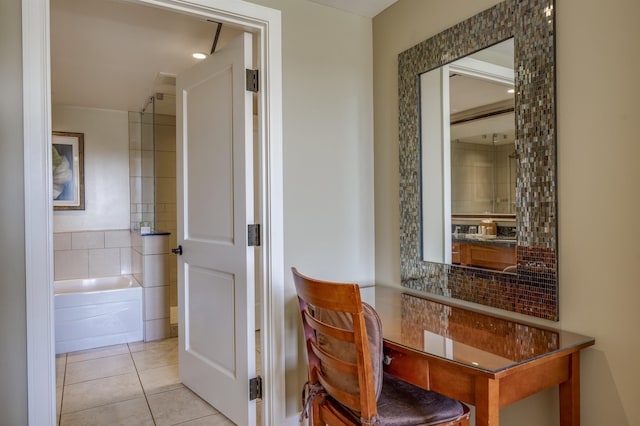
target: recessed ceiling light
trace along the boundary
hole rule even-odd
[[[195,52],[197,53],[193,53],[192,56],[196,59],[203,59],[207,57],[207,55],[203,53],[199,52]]]

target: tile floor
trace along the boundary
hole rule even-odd
[[[56,382],[58,425],[63,426],[96,425],[122,426],[137,425],[196,425],[201,426],[208,425],[223,426],[235,424],[180,383],[178,371],[178,338],[145,343],[139,342],[56,355]],[[260,417],[260,403],[258,403],[258,417]]]

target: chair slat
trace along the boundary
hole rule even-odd
[[[314,317],[307,311],[304,312],[308,325],[321,334],[327,335],[346,342],[354,343],[355,339],[353,331],[347,330],[330,325],[320,321]]]
[[[360,395],[347,392],[342,389],[335,386],[323,375],[321,371],[318,371],[318,379],[321,384],[324,388],[333,398],[337,400],[343,404],[348,406],[355,410],[361,411]]]
[[[357,378],[357,364],[345,361],[338,358],[327,352],[321,348],[314,341],[310,345],[314,353],[321,361],[321,363],[325,364],[327,367],[339,370],[342,372],[349,374]]]

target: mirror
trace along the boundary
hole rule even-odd
[[[514,72],[513,37],[420,75],[420,98],[422,186],[423,214],[423,261],[471,266],[501,271],[516,269],[515,212],[516,167],[515,154]],[[443,204],[434,203],[439,198]]]
[[[403,286],[552,320],[558,319],[556,201],[555,73],[554,0],[507,0],[440,33],[401,53],[398,58],[399,82],[399,105],[401,252],[401,278]],[[451,111],[455,97],[441,95],[450,92],[451,86],[445,91],[442,85],[450,85],[464,69],[457,61],[509,39],[513,40],[513,82],[514,86],[513,119],[503,115],[502,120],[515,123],[514,147],[500,148],[500,142],[509,137],[507,130],[472,132],[472,126],[480,127],[476,111]],[[510,228],[515,264],[504,273],[505,268],[463,264],[456,256],[455,225],[463,235],[482,227],[491,234],[498,234],[501,228]],[[486,181],[495,174],[492,186],[474,186],[475,196],[481,207],[474,206],[452,187],[461,185],[452,168],[461,160],[455,152],[466,145],[455,146],[462,135],[490,139],[490,157],[502,157],[502,171],[477,168],[474,172]],[[507,191],[500,188],[507,178],[498,179],[498,174],[506,174],[515,177],[515,187]],[[484,107],[499,112],[506,104],[487,102]],[[475,253],[476,258],[487,258],[487,251]],[[428,144],[428,137],[440,141],[440,145]],[[426,256],[432,245],[435,257]],[[426,88],[430,85],[439,89],[435,92]],[[451,78],[451,67],[457,76]]]

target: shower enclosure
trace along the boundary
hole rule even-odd
[[[168,234],[169,247],[177,247],[176,179],[176,143],[175,94],[156,93],[149,97],[141,111],[130,113],[130,185],[131,207],[131,231],[136,234],[147,234],[151,235]],[[172,336],[177,334],[177,258],[173,255],[164,255],[169,266],[165,268],[169,283],[169,303],[171,314],[170,327]]]

